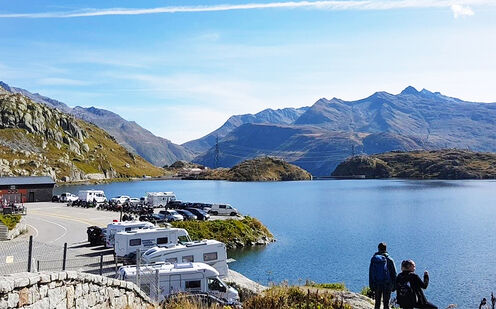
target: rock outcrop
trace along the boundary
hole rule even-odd
[[[207,170],[194,179],[222,180],[237,181],[284,181],[307,180],[311,180],[312,176],[308,172],[297,166],[280,159],[271,157],[262,157],[243,161],[230,169],[221,168],[212,170]]]
[[[496,179],[496,154],[475,152],[466,150],[448,149],[444,150],[430,151],[392,152],[369,156],[357,156],[350,158],[338,165],[338,166],[332,174],[333,176],[348,177],[363,175],[367,178],[389,178],[393,177],[400,178],[427,179]]]
[[[76,181],[99,178],[108,179],[120,177],[141,177],[145,175],[158,176],[163,174],[162,169],[153,166],[138,156],[132,154],[117,143],[114,138],[94,125],[88,123],[43,104],[39,104],[20,94],[13,94],[0,87],[0,176],[18,176],[39,175],[50,176],[58,181]]]

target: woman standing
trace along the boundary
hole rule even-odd
[[[402,272],[398,275],[396,280],[397,302],[401,308],[407,309],[418,308],[425,309],[438,308],[430,302],[428,302],[422,290],[427,288],[429,281],[429,275],[427,271],[424,272],[423,281],[415,272],[416,266],[414,260],[406,260],[402,262],[401,267]]]

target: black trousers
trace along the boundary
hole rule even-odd
[[[375,289],[375,309],[380,309],[381,304],[381,300],[382,298],[383,308],[386,309],[390,309],[389,305],[391,293],[391,287],[380,286],[376,288]]]

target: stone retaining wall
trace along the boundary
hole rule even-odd
[[[63,308],[154,308],[152,301],[133,283],[95,275],[73,271],[64,271],[61,272],[19,273],[6,276],[0,276],[0,308],[28,308],[32,309]]]

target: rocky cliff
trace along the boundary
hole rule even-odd
[[[392,152],[369,156],[357,156],[350,158],[339,164],[332,174],[333,176],[348,177],[359,175],[363,175],[367,178],[389,178],[393,177],[400,178],[429,179],[496,179],[496,154],[490,153],[483,153],[464,150],[450,149],[430,151]]]
[[[72,108],[64,103],[42,95],[38,93],[32,93],[29,91],[21,88],[11,87],[7,84],[0,81],[0,87],[11,93],[17,93],[25,96],[36,102],[55,108],[60,111],[74,116],[87,122],[92,123],[101,128],[114,137],[118,143],[122,145],[131,152],[139,155],[151,163],[157,166],[161,166],[172,163],[178,160],[190,160],[193,156],[192,152],[182,146],[175,144],[164,138],[156,136],[133,121],[127,121],[117,114],[107,110],[93,107],[88,108],[77,106]]]
[[[51,176],[58,181],[76,181],[88,179],[105,179],[121,177],[140,177],[144,175],[158,176],[162,174],[162,169],[153,166],[140,157],[129,152],[117,143],[114,138],[94,125],[90,124],[42,104],[35,103],[27,97],[17,93],[13,94],[0,87],[0,174],[4,176],[14,176],[43,175]]]

